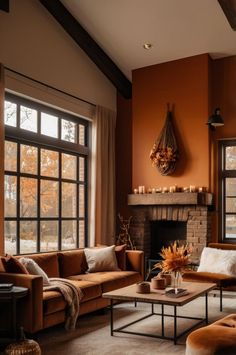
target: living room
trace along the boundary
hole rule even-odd
[[[48,1],[26,0],[2,1],[10,7],[0,10],[1,116],[0,163],[1,167],[0,188],[2,192],[0,202],[0,255],[34,254],[62,251],[58,259],[60,271],[64,270],[64,277],[76,275],[69,265],[70,271],[63,269],[68,249],[91,247],[99,244],[112,246],[120,232],[119,213],[126,221],[132,216],[129,232],[137,250],[143,252],[137,258],[131,249],[126,257],[130,266],[129,270],[122,269],[126,276],[126,284],[116,276],[117,287],[128,286],[146,278],[140,265],[144,262],[147,270],[147,258],[159,259],[159,250],[150,252],[151,244],[145,233],[151,221],[157,221],[158,210],[153,210],[151,219],[145,213],[140,217],[140,209],[128,200],[128,196],[145,199],[174,196],[171,192],[160,194],[174,186],[174,192],[185,197],[190,188],[198,199],[202,196],[212,198],[211,202],[193,208],[203,209],[202,215],[206,214],[207,231],[203,237],[187,229],[186,240],[195,245],[195,255],[199,258],[204,247],[209,243],[235,243],[234,237],[227,237],[226,231],[234,234],[234,228],[228,218],[229,212],[235,213],[225,208],[222,184],[221,149],[236,146],[235,103],[236,63],[235,36],[219,3],[210,1],[182,1],[178,5],[173,1],[150,1],[150,8],[146,9],[147,2],[140,0],[135,13],[134,1],[112,2],[109,6],[104,0],[96,7],[94,1],[61,1],[70,13],[77,10],[74,16],[109,57],[109,61],[99,67],[92,55],[86,52],[48,9]],[[4,200],[4,134],[11,148],[16,147],[18,154],[28,145],[32,144],[38,153],[38,161],[43,160],[39,152],[51,146],[51,141],[43,135],[39,143],[32,132],[27,135],[14,133],[11,125],[6,125],[4,133],[4,98],[18,107],[32,103],[32,107],[41,118],[44,104],[48,109],[48,114],[59,117],[59,128],[67,119],[89,133],[88,146],[80,147],[79,165],[84,158],[87,173],[75,182],[78,186],[78,198],[85,196],[78,208],[80,214],[77,221],[69,199],[59,202],[58,213],[64,215],[62,221],[49,214],[50,209],[45,210],[43,218],[32,214],[38,207],[32,199],[27,217],[20,216],[23,205],[9,201],[10,189]],[[42,326],[41,320],[30,326],[35,339],[40,345],[43,353],[107,354],[112,353],[143,354],[144,352],[185,354],[186,337],[180,338],[178,346],[171,341],[128,335],[110,336],[110,310],[105,310],[100,314],[87,312],[102,309],[109,304],[99,290],[94,290],[100,294],[96,302],[89,299],[80,305],[82,314],[78,321],[78,329],[68,333],[60,323],[61,314],[47,318],[47,327]],[[151,162],[150,151],[157,140],[165,123],[168,107],[171,112],[178,153],[175,170],[170,174],[162,175]],[[57,194],[63,196],[64,191],[72,198],[74,191],[70,184],[73,179],[63,167],[63,159],[76,152],[61,130],[58,151],[58,166],[62,168],[58,178],[54,175],[51,180],[66,187]],[[209,295],[209,324],[234,312],[234,291],[226,291],[223,297],[223,313],[219,308],[219,290],[212,290]],[[101,135],[94,148],[94,122],[100,115],[98,107],[102,107],[109,117],[116,118],[107,140]],[[127,40],[126,46],[137,46],[137,51],[132,56],[132,48],[125,52],[120,41],[105,37],[104,46],[99,36],[102,25],[105,32],[113,25],[120,30],[122,41]],[[152,32],[155,10],[165,15],[163,35],[167,44],[165,56],[159,53],[164,40],[160,38],[160,29]],[[59,277],[53,260],[43,260],[35,254],[35,261],[48,271],[48,277]],[[179,18],[183,26],[178,33],[181,42],[181,34],[185,42],[185,51],[177,52],[179,42],[171,41]],[[119,304],[119,320],[132,318],[133,304],[126,302],[124,308]],[[34,172],[16,171],[6,168],[8,177],[35,179]],[[225,123],[217,127],[206,123],[218,107]],[[135,40],[135,30],[121,25],[122,21],[138,29],[143,18],[143,36]],[[103,158],[93,166],[92,156],[103,146]],[[38,240],[49,223],[54,225],[43,241]],[[194,309],[203,308],[203,296],[195,300]],[[197,24],[199,28],[194,37],[187,26]],[[176,202],[172,202],[171,221],[179,219],[174,217]],[[144,202],[149,213],[154,203]],[[7,212],[14,206],[19,216]],[[112,77],[111,71],[118,67],[120,72]],[[24,195],[20,187],[15,194],[19,197]],[[192,311],[190,302],[186,307],[189,316]],[[5,161],[13,160],[10,149],[9,157],[5,155]],[[209,32],[204,38],[203,27],[209,28]],[[17,235],[24,221],[25,231]],[[83,282],[98,282],[91,277],[89,281],[84,277]],[[185,18],[179,17],[182,10],[186,9]],[[146,194],[136,193],[144,186]],[[50,198],[55,201],[57,197],[55,190]],[[80,254],[73,254],[73,259],[82,258]],[[30,237],[24,238],[23,234],[30,231]],[[45,205],[49,205],[50,200],[44,197]],[[142,48],[145,43],[150,44],[149,49]],[[187,219],[181,217],[179,221],[189,223]],[[57,221],[60,238],[57,242]],[[14,279],[8,278],[0,282],[10,282]],[[139,303],[144,313],[146,305]],[[130,32],[130,36],[123,35],[125,30]],[[66,113],[64,117],[54,109]],[[232,170],[232,175],[226,175],[225,179],[234,177]],[[79,275],[82,263],[76,270]],[[200,224],[202,229],[205,224],[204,219]],[[47,175],[42,181],[50,181]],[[38,125],[43,128],[43,119]],[[91,45],[91,52],[97,49]],[[71,232],[63,234],[66,228]],[[36,329],[46,328],[37,333]],[[104,16],[108,20],[105,27]],[[222,47],[216,46],[222,41]],[[199,215],[193,212],[192,217]],[[35,285],[39,287],[37,278]]]

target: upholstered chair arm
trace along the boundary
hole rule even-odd
[[[25,274],[4,273],[0,273],[0,282],[7,283],[13,283],[15,286],[26,287],[28,290],[27,296],[22,298],[17,301],[17,310],[18,324],[24,327],[25,332],[34,333],[38,331],[43,328],[43,278],[40,276]]]
[[[135,271],[139,272],[142,276],[143,279],[144,277],[144,252],[140,250],[126,250],[126,269],[131,271]]]

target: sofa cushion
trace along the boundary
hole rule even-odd
[[[28,258],[23,257],[18,260],[26,267],[26,268],[29,273],[29,274],[33,275],[37,275],[42,276],[43,280],[43,286],[48,286],[49,284],[49,280],[47,275],[43,270],[33,259],[29,258]]]
[[[45,315],[54,313],[65,309],[67,304],[62,295],[59,291],[44,291],[43,294],[43,312]]]
[[[53,253],[55,252],[51,253],[44,253],[27,255],[27,258],[31,258],[32,259],[42,268],[49,278],[52,277],[59,277],[59,267],[57,253]]]
[[[83,249],[77,249],[79,250],[75,250],[60,252],[58,252],[58,259],[59,263],[60,277],[65,278],[72,275],[77,275],[85,272],[88,268],[88,267]]]
[[[137,282],[141,280],[141,276],[139,273],[132,271],[114,271],[112,272],[102,272],[92,273],[81,275],[79,275],[80,280],[85,280],[87,281],[101,283],[102,288],[102,292],[108,292],[119,288],[124,287]],[[70,279],[74,278],[73,275]]]
[[[100,283],[96,282],[92,282],[85,280],[80,280],[80,275],[76,276],[72,276],[68,278],[68,279],[76,288],[81,290],[83,295],[80,302],[82,303],[99,297],[102,295],[102,288]]]
[[[102,296],[102,288],[100,283],[87,281],[88,280],[81,280],[75,279],[80,276],[79,275],[77,276],[71,276],[75,278],[73,279],[68,279],[76,288],[81,290],[83,295],[81,300],[80,303],[84,303],[85,302]],[[53,291],[49,290],[43,292],[43,306],[44,314],[46,315],[54,313],[59,311],[64,310],[67,304],[62,295],[59,291]]]
[[[29,273],[24,265],[16,258],[10,255],[9,255],[6,257],[1,259],[5,270],[8,273],[28,274],[30,274]]]
[[[88,272],[91,273],[96,272],[111,271],[115,271],[119,270],[115,253],[115,245],[111,246],[102,248],[85,248],[84,250],[88,267]]]
[[[225,274],[231,276],[235,276],[236,278],[236,250],[225,250],[206,247],[205,247],[202,252],[200,260],[200,266],[199,264],[198,272],[209,272],[221,274]]]

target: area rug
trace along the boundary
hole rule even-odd
[[[76,330],[72,331],[67,331],[61,326],[51,328],[40,333],[37,340],[41,346],[42,354],[49,355],[53,354],[64,355],[116,355],[120,354],[131,355],[139,355],[159,354],[168,355],[175,354],[184,355],[186,335],[179,339],[177,345],[174,345],[173,341],[147,337],[134,335],[117,333],[113,336],[110,336],[110,317],[109,308],[104,311],[85,315],[79,318]],[[210,323],[228,314],[236,312],[236,292],[228,292],[224,295],[223,304],[223,313],[219,309],[219,295],[216,290],[209,294],[208,304],[209,320]],[[150,310],[150,305],[142,303],[138,303],[136,308],[132,303],[127,302],[115,306],[114,315],[115,323],[115,327],[123,325],[147,314]],[[178,307],[178,314],[190,316],[203,317],[205,310],[205,297],[201,297],[182,307]],[[160,332],[160,317],[153,316],[143,321],[131,326],[129,330],[156,334]],[[191,325],[195,321],[184,319],[178,319],[178,332],[183,330]],[[166,329],[166,335],[173,336],[173,319],[169,317],[165,319]],[[165,306],[165,312],[173,314],[173,307]],[[160,306],[155,304],[155,312],[160,312]]]

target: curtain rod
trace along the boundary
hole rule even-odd
[[[62,90],[56,88],[50,85],[36,79],[34,79],[28,76],[10,68],[6,67],[3,67],[7,70],[14,73],[19,75],[25,78],[35,82],[42,85],[46,87],[54,90],[61,93],[78,100],[82,101],[91,105],[95,107],[97,106],[95,104],[90,102],[86,100],[76,96],[68,93]]]

